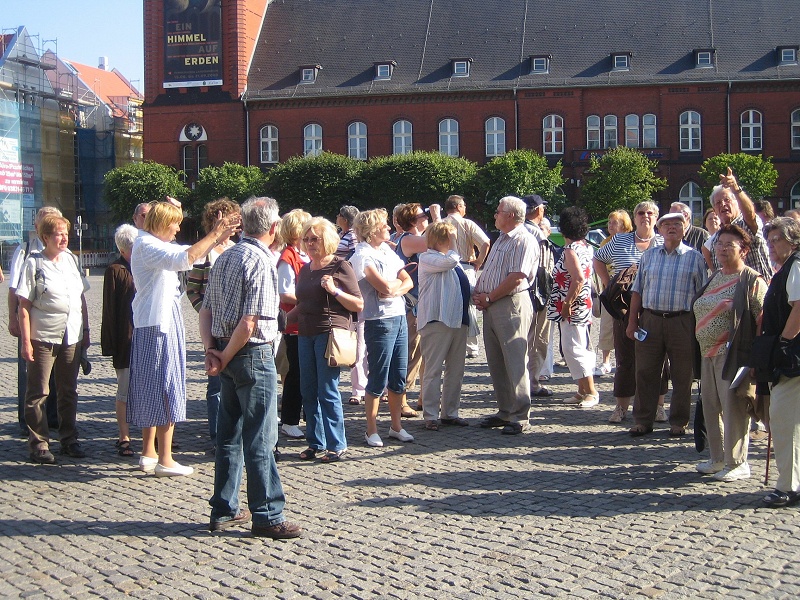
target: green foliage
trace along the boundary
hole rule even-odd
[[[707,203],[712,187],[720,183],[719,174],[727,174],[727,167],[731,168],[739,183],[752,199],[756,200],[771,195],[775,188],[779,172],[772,166],[771,157],[764,158],[761,154],[756,156],[744,153],[730,154],[722,154],[706,159],[698,173],[704,182],[700,192]]]
[[[139,203],[162,199],[166,194],[183,201],[189,194],[189,190],[183,182],[178,172],[171,168],[151,161],[147,161],[140,163],[131,163],[111,170],[104,176],[104,200],[111,209],[117,222],[130,222],[134,209]]]
[[[590,168],[585,173],[588,177],[581,189],[580,203],[587,211],[590,221],[605,219],[610,211],[622,208],[631,212],[639,202],[653,200],[654,193],[667,187],[666,179],[657,177],[655,171],[659,162],[647,158],[638,150],[625,147],[618,147],[608,151],[601,158],[593,155],[590,160]]]
[[[362,186],[365,208],[386,208],[390,213],[395,204],[416,202],[426,206],[433,203],[443,205],[448,196],[452,194],[467,195],[473,184],[477,169],[476,164],[466,159],[448,156],[438,152],[417,151],[403,155],[395,155],[372,158],[365,166],[362,176]]]
[[[274,167],[267,175],[267,192],[277,200],[282,213],[298,207],[312,214],[333,218],[341,206],[346,204],[355,205],[361,208],[370,208],[362,204],[359,192],[359,184],[360,176],[365,166],[364,162],[341,155],[325,152],[317,156],[295,157]]]
[[[208,167],[200,170],[198,181],[192,194],[189,210],[193,215],[201,215],[204,205],[222,197],[227,197],[231,200],[240,204],[250,196],[260,196],[265,195],[266,177],[260,169],[254,166],[248,167],[233,163],[225,162],[222,167]]]
[[[496,207],[500,198],[507,195],[515,195],[521,197],[528,194],[537,193],[550,203],[548,212],[552,212],[554,203],[565,197],[558,187],[565,182],[561,174],[562,166],[560,159],[554,167],[550,168],[546,158],[531,150],[523,149],[510,151],[506,155],[495,158],[483,166],[479,168],[476,179],[474,200],[477,205],[482,205],[480,210],[470,204],[471,213],[483,212],[482,216],[485,221],[491,222],[491,214]]]

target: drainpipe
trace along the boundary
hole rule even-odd
[[[726,101],[726,124],[727,146],[727,153],[730,154],[731,152],[731,130],[730,107],[730,99],[731,93],[732,83],[729,79],[727,86]]]
[[[515,117],[515,149],[519,149],[519,107],[518,102],[517,87],[514,87],[513,92],[514,103]]]
[[[243,101],[245,114],[245,125],[246,129],[244,139],[245,139],[246,153],[246,166],[251,166],[250,153],[249,139],[250,127],[249,110],[247,104],[246,93],[242,97]]]

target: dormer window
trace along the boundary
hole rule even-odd
[[[715,49],[694,49],[695,68],[712,68],[714,65]]]
[[[630,69],[630,64],[631,52],[625,52],[623,53],[615,53],[611,55],[612,61],[612,70],[617,71],[625,71]]]
[[[394,68],[396,65],[396,61],[390,61],[388,62],[374,63],[375,72],[374,76],[374,80],[390,80],[392,76]]]
[[[312,84],[316,82],[317,76],[319,72],[322,68],[321,65],[304,65],[300,67],[300,84]]]
[[[539,56],[530,56],[531,64],[531,74],[545,74],[549,73],[549,67],[551,56],[549,55],[543,55]]]
[[[797,59],[798,46],[782,46],[777,48],[779,66],[796,65],[798,64]]]
[[[456,59],[452,59],[452,77],[469,77],[470,73],[470,67],[472,60],[471,58],[460,58]]]

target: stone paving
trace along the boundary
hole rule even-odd
[[[426,432],[420,419],[406,421],[417,442],[404,444],[387,439],[388,415],[381,414],[384,449],[364,446],[362,407],[345,406],[350,447],[345,461],[330,465],[302,462],[295,456],[305,447],[304,440],[280,440],[284,456],[279,466],[287,497],[286,515],[306,528],[302,539],[277,542],[250,537],[246,528],[210,535],[207,528],[214,464],[208,450],[201,352],[195,314],[185,302],[188,349],[189,422],[177,425],[178,460],[196,467],[192,477],[158,479],[135,470],[135,459],[122,459],[115,454],[114,376],[109,359],[99,357],[99,345],[92,346],[93,372],[80,380],[79,428],[89,457],[79,460],[58,456],[57,467],[29,464],[25,442],[17,435],[15,345],[11,337],[0,334],[0,478],[0,597],[7,598],[93,597],[182,598],[522,598],[545,597],[574,598],[797,598],[800,594],[798,509],[762,509],[766,442],[752,444],[752,479],[725,485],[696,474],[693,464],[708,457],[697,454],[689,438],[672,439],[663,423],[652,435],[633,440],[627,433],[631,418],[618,427],[605,422],[613,405],[609,376],[601,379],[602,404],[583,410],[560,403],[575,390],[565,370],[558,370],[551,384],[555,397],[534,403],[529,434],[513,437],[475,427],[478,417],[493,411],[492,389],[484,357],[467,361],[462,413],[473,425]],[[94,339],[98,340],[102,277],[93,274],[89,296]],[[5,331],[8,313],[4,302],[0,320]]]

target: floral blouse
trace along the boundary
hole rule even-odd
[[[591,290],[591,281],[593,252],[585,240],[578,240],[565,247],[572,250],[576,253],[579,266],[584,276],[584,282],[573,305],[573,312],[568,322],[573,325],[585,325],[591,323],[591,309],[592,305]],[[547,319],[558,322],[562,321],[561,311],[571,283],[571,277],[565,266],[564,261],[566,252],[562,252],[552,271],[554,282],[547,309],[548,310]]]

